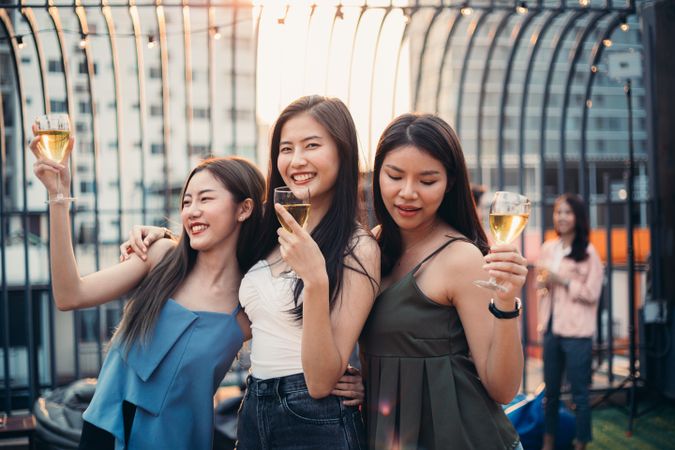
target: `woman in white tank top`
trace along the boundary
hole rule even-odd
[[[246,273],[240,287],[240,301],[251,323],[251,375],[247,381],[247,391],[239,413],[237,449],[365,449],[365,433],[359,409],[335,394],[348,395],[345,384],[340,382],[347,369],[348,361],[368,315],[379,287],[380,253],[376,241],[357,221],[359,169],[358,141],[353,120],[346,106],[339,99],[308,95],[295,101],[282,111],[273,129],[265,208],[260,239],[253,250],[260,260]],[[281,206],[273,204],[274,188],[285,185],[296,190],[309,188],[312,210],[304,229]],[[132,232],[132,239],[125,244],[140,252],[146,244],[162,236],[163,231],[144,226]],[[292,229],[292,233],[280,227],[276,214],[280,214]]]

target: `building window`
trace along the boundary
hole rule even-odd
[[[193,109],[193,117],[197,119],[209,119],[210,117],[210,110],[207,108],[202,108],[196,107],[194,108]]]
[[[160,79],[161,77],[161,69],[156,67],[151,67],[149,71],[149,75],[151,79]]]
[[[81,181],[80,184],[80,192],[83,193],[90,193],[94,192],[94,185],[93,181]]]
[[[48,72],[53,73],[62,73],[63,71],[63,65],[61,60],[54,60],[50,59],[48,62]]]
[[[67,106],[65,101],[57,100],[50,100],[50,109],[52,113],[60,113],[67,112]]]
[[[88,66],[86,62],[86,61],[79,63],[79,73],[82,74],[87,74],[88,72]],[[97,63],[93,62],[93,74],[96,75],[97,73]]]
[[[163,108],[162,105],[151,105],[150,108],[150,115],[153,116],[157,117],[162,116],[163,112]]]
[[[164,152],[164,145],[160,143],[155,143],[151,144],[151,153],[154,154],[163,154]]]
[[[79,102],[78,107],[79,105],[79,112],[82,114],[90,114],[91,112],[91,110],[89,102]]]
[[[88,129],[87,124],[80,122],[76,122],[75,126],[76,128],[76,132],[79,133],[83,133],[87,131]]]

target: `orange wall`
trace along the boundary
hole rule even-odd
[[[614,228],[611,233],[612,257],[613,264],[627,264],[627,229]],[[647,228],[635,228],[633,236],[634,253],[636,263],[646,263],[647,257],[650,251],[650,230]],[[601,259],[606,262],[607,258],[606,239],[606,229],[592,229],[590,235],[590,241],[598,252]],[[545,234],[545,239],[550,239],[555,237],[555,232],[552,230],[547,230]]]

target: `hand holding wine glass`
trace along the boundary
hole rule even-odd
[[[70,186],[70,176],[67,168],[64,164],[72,151],[74,140],[70,134],[70,122],[67,114],[50,114],[37,117],[32,127],[35,137],[30,144],[30,148],[38,160],[34,166],[35,173],[48,190],[50,199],[46,203],[57,203],[76,199],[64,196],[63,192],[68,190]],[[51,173],[57,176],[49,175]]]
[[[277,210],[279,208],[275,206],[275,212],[280,223],[285,230],[289,233],[294,234],[292,222],[290,218],[286,219],[282,211],[285,210],[300,227],[304,228],[309,218],[311,206],[310,199],[310,193],[308,188],[296,188],[292,189],[286,186],[274,188],[274,203],[282,206],[283,210]],[[282,256],[286,260],[288,256],[285,245],[288,242],[280,237],[280,241]],[[285,273],[285,277],[290,278],[299,278],[294,269]]]
[[[528,221],[531,208],[531,203],[525,196],[515,193],[503,191],[499,191],[495,193],[490,208],[489,221],[490,229],[494,237],[497,244],[509,244],[519,236],[525,227]],[[505,288],[497,283],[496,279],[492,277],[488,281],[480,280],[475,280],[473,283],[486,289],[505,292]]]

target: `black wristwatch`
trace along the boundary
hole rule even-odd
[[[494,302],[494,299],[491,299],[489,305],[488,309],[496,318],[501,319],[508,319],[517,318],[520,314],[522,308],[522,304],[520,299],[517,297],[514,299],[516,300],[515,309],[512,311],[503,311],[497,308]]]

